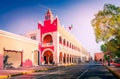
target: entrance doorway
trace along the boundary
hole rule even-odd
[[[48,51],[45,51],[43,55],[44,61],[45,63],[43,64],[52,64],[53,60],[53,53],[51,51],[47,50]]]

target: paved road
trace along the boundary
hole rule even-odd
[[[80,65],[65,67],[58,68],[51,70],[50,70],[43,72],[34,73],[26,75],[18,76],[10,78],[8,79],[116,79],[105,67],[98,63],[91,62],[88,64]]]
[[[76,78],[79,79],[117,79],[113,74],[108,71],[105,67],[98,63],[94,64],[92,64],[88,66],[86,70],[84,70],[84,72],[78,77]]]

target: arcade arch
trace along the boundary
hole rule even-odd
[[[60,52],[59,57],[59,62],[61,65],[63,61],[62,52]]]
[[[63,60],[64,63],[66,63],[66,53],[64,53]]]
[[[52,51],[48,50],[46,50],[43,55],[44,64],[52,64],[53,60],[53,55]]]

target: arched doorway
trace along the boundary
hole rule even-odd
[[[64,53],[63,62],[66,63],[66,53]]]
[[[59,63],[62,64],[62,52],[60,52],[59,57]]]
[[[70,64],[72,59],[71,58],[72,58],[70,54],[70,62]]]
[[[53,53],[50,51],[48,50],[44,52],[43,57],[45,63],[43,64],[52,64],[53,60]]]
[[[69,54],[67,54],[67,63],[69,63]]]

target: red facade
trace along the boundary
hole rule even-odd
[[[95,61],[99,61],[103,60],[103,58],[104,54],[102,53],[94,53],[94,59]]]
[[[53,19],[53,16],[51,10],[49,9],[47,12],[45,16],[44,24],[41,23],[38,23],[38,28],[40,30],[40,42],[42,43],[39,45],[39,49],[41,51],[41,55],[43,55],[43,53],[42,53],[45,49],[51,49],[52,51],[54,51],[54,46],[53,45],[49,45],[53,43],[53,37],[52,36],[46,33],[52,33],[57,31],[57,26],[58,26],[58,18]],[[45,60],[44,57],[41,57],[41,59],[40,58],[41,62],[43,62],[43,60]],[[47,34],[46,36],[43,36],[44,34]],[[46,46],[41,46],[43,45],[46,44]],[[49,44],[48,47],[47,44]],[[43,37],[44,37],[44,38]],[[43,38],[43,39],[42,38]]]
[[[48,32],[52,32],[57,31],[58,18],[55,18],[53,21],[53,16],[51,11],[49,10],[51,9],[49,9],[45,16],[44,25],[43,25],[40,23],[38,23],[38,29],[42,30],[41,31],[41,35]]]

